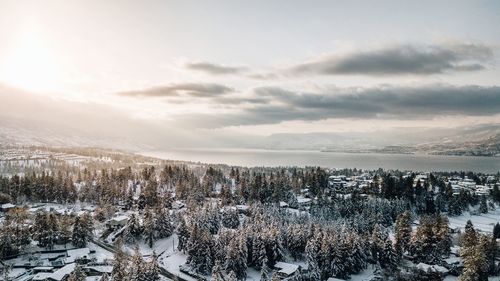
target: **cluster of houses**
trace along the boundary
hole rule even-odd
[[[108,276],[112,270],[111,261],[96,254],[96,251],[88,248],[73,248],[70,249],[41,250],[28,255],[10,260],[9,265],[9,273],[8,275],[11,280],[22,281],[29,281],[27,280],[38,281],[44,280],[53,281],[61,281],[66,280],[75,269],[78,263],[88,277],[87,280],[99,280],[105,272]],[[6,264],[1,264],[0,267],[6,266]]]

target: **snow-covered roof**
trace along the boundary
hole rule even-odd
[[[462,260],[461,258],[457,257],[449,257],[451,258],[444,259],[444,263],[445,262],[450,265],[457,264],[461,264]]]
[[[309,198],[297,198],[298,203],[301,204],[308,203],[313,200]]]
[[[49,266],[37,266],[39,267],[34,267],[33,270],[38,271],[48,271],[53,269],[53,267]]]
[[[87,266],[84,268],[89,269],[97,272],[104,273],[111,273],[113,268],[112,266]]]
[[[84,257],[89,255],[90,253],[90,249],[88,248],[81,248],[77,249],[69,250],[67,252],[68,258],[66,259],[66,263],[71,263],[75,261],[76,259]]]
[[[248,210],[249,208],[249,206],[245,205],[236,205],[236,208],[239,210]]]
[[[289,205],[285,202],[281,201],[279,203],[280,207],[286,207]]]
[[[346,281],[344,279],[340,279],[331,277],[326,280],[328,281]]]
[[[35,281],[47,280],[52,274],[53,273],[39,273],[35,275],[34,275],[32,280]]]
[[[442,266],[436,265],[431,265],[423,263],[419,263],[417,266],[418,269],[425,271],[430,271],[437,272],[441,273],[446,274],[450,271],[449,270]]]
[[[111,218],[111,221],[120,222],[126,221],[130,218],[128,216],[124,215],[121,215]]]
[[[5,203],[7,204],[2,204],[1,207],[3,209],[8,209],[16,207],[16,206],[10,203]]]
[[[73,272],[76,266],[75,262],[70,264],[68,264],[51,274],[47,277],[53,280],[60,281],[64,279],[65,277]]]
[[[274,266],[275,268],[280,269],[279,272],[288,275],[290,275],[297,271],[299,266],[298,265],[282,262],[277,262]]]

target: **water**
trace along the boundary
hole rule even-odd
[[[492,157],[454,156],[429,155],[389,154],[361,153],[335,153],[331,152],[284,150],[280,151],[272,150],[232,149],[183,149],[185,150],[157,151],[142,152],[143,155],[165,159],[191,161],[195,162],[223,164],[252,167],[259,166],[318,166],[330,168],[393,169],[419,171],[471,171],[489,173],[496,173],[500,171],[500,157]]]

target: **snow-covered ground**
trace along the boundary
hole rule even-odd
[[[487,214],[472,215],[468,212],[464,212],[462,215],[454,217],[449,217],[450,227],[453,228],[458,228],[463,230],[468,220],[470,220],[473,224],[475,229],[487,233],[492,233],[494,225],[498,222],[500,222],[500,208],[495,209],[497,210],[492,211],[490,210]]]

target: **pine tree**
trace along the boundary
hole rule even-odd
[[[110,278],[107,273],[104,273],[101,277],[100,281],[110,281]]]
[[[268,262],[265,243],[262,238],[262,235],[258,235],[254,237],[254,238],[252,246],[252,260],[256,266],[263,265],[264,259],[268,265]]]
[[[383,256],[381,264],[382,268],[390,272],[394,272],[397,268],[397,255],[393,247],[391,240],[387,237],[384,243]]]
[[[493,237],[496,239],[500,238],[500,223],[497,222],[494,227],[493,232]]]
[[[409,211],[405,211],[403,214],[399,215],[396,221],[395,232],[395,247],[398,257],[402,257],[404,252],[409,249],[410,242],[412,233],[411,220],[411,215]]]
[[[144,239],[151,249],[152,248],[155,241],[155,234],[153,213],[149,210],[151,209],[147,208],[145,213],[143,223],[143,231]]]
[[[118,281],[127,280],[128,272],[128,261],[127,257],[123,251],[123,243],[121,239],[118,239],[116,245],[116,250],[114,256],[113,262],[112,277],[112,281]]]
[[[125,239],[128,243],[133,243],[137,242],[139,238],[140,238],[142,233],[142,229],[136,214],[132,214],[127,224],[127,227],[124,233]]]
[[[269,281],[269,268],[267,264],[267,258],[264,258],[264,260],[262,262],[261,268],[260,281]]]
[[[173,228],[171,220],[169,215],[167,211],[162,207],[158,207],[156,213],[156,219],[154,223],[155,238],[160,239],[166,238],[171,236],[173,232]]]
[[[188,244],[189,238],[190,240],[190,235],[191,235],[186,223],[185,219],[181,219],[180,225],[179,226],[177,230],[178,242],[178,250],[183,252],[184,253],[186,252]]]
[[[469,219],[466,224],[464,234],[461,240],[463,249],[464,248],[466,248],[474,246],[477,243],[478,239],[478,235],[476,231],[473,226],[472,222]]]
[[[483,213],[488,213],[488,209],[486,196],[481,196],[479,209],[478,210],[479,212],[485,214]]]
[[[92,236],[92,218],[89,216],[77,216],[73,225],[72,242],[72,244],[76,247],[81,248],[85,247]]]
[[[212,253],[213,245],[212,236],[205,230],[200,228],[195,224],[192,229],[189,240],[187,246],[187,264],[195,271],[202,274],[209,274],[213,266],[213,257]]]
[[[226,271],[234,272],[236,276],[239,280],[245,279],[246,275],[247,267],[247,255],[246,242],[240,237],[230,241],[225,267]]]
[[[134,254],[131,258],[129,271],[128,278],[129,281],[142,281],[146,280],[146,265],[144,261],[142,256],[139,251],[139,247],[138,249],[137,245],[134,251]]]
[[[213,267],[212,272],[211,281],[224,281],[224,279],[221,266],[219,261],[218,260],[215,264],[214,269]]]
[[[160,280],[160,270],[158,262],[158,257],[154,251],[153,254],[151,261],[146,265],[145,276],[145,281],[156,281]]]

